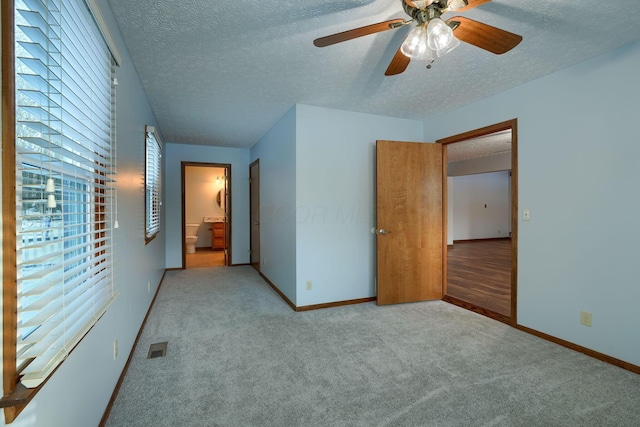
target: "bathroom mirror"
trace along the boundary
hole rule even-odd
[[[223,210],[225,210],[225,196],[224,189],[220,189],[217,194],[216,199],[217,205]]]

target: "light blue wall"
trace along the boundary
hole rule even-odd
[[[297,296],[296,305],[301,306],[371,297],[376,295],[375,282],[375,237],[370,231],[375,225],[375,140],[422,141],[423,122],[335,110],[304,105],[297,105],[296,153],[296,202],[297,210],[296,253],[297,267],[296,278]],[[306,280],[312,280],[312,291],[306,291]]]
[[[233,264],[244,264],[249,262],[249,185],[248,181],[249,159],[249,149],[166,143],[165,166],[165,182],[163,194],[166,217],[165,225],[166,237],[166,268],[180,268],[182,264],[182,229],[181,162],[187,162],[231,164],[231,211],[232,219],[231,230],[232,260]]]
[[[251,160],[260,159],[261,251],[261,271],[272,282],[298,307],[375,296],[375,237],[371,232],[375,219],[374,202],[375,140],[380,139],[407,141],[420,141],[422,137],[422,122],[343,111],[297,104],[251,149]],[[312,281],[312,290],[306,291],[307,280]]]
[[[251,161],[260,160],[260,237],[261,255],[260,266],[261,272],[285,294],[289,300],[295,303],[296,299],[295,277],[296,267],[296,224],[295,220],[296,202],[296,168],[295,164],[296,148],[296,107],[294,106],[251,149]]]
[[[640,366],[640,312],[636,307],[640,298],[638,248],[640,237],[637,215],[640,210],[639,174],[640,144],[638,125],[640,118],[640,86],[636,83],[640,66],[640,43],[636,42],[609,53],[457,110],[429,117],[425,122],[426,140],[434,140],[517,117],[518,121],[519,169],[519,207],[531,209],[531,222],[519,222],[518,253],[518,322],[523,325]],[[592,328],[579,325],[580,310],[593,312]]]
[[[299,104],[290,110],[251,150],[251,160],[260,159],[261,235],[261,272],[267,277],[298,307],[375,296],[375,236],[369,231],[375,224],[374,198],[375,144],[376,139],[420,141],[423,131],[423,122],[328,109]],[[307,280],[312,281],[312,291],[305,290]]]
[[[150,303],[164,271],[165,261],[164,257],[165,233],[161,232],[150,244],[144,245],[144,124],[156,126],[155,120],[111,13],[106,0],[98,0],[123,57],[122,66],[116,70],[118,82],[117,116],[118,216],[120,228],[115,230],[115,276],[114,285],[120,295],[106,313],[64,362],[12,425],[16,427],[31,426],[46,427],[73,426],[82,427],[98,425],[113,391]],[[119,345],[119,357],[113,360],[113,343],[116,338]]]

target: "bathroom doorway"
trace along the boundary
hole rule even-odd
[[[231,265],[231,164],[181,162],[182,188],[182,269],[191,268],[225,266]]]

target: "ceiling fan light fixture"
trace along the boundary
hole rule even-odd
[[[522,41],[522,36],[461,16],[457,16],[446,21],[441,20],[442,15],[453,10],[464,11],[475,8],[492,0],[400,0],[403,8],[409,19],[397,18],[349,30],[316,39],[312,43],[318,47],[324,47],[384,31],[398,29],[412,23],[416,24],[408,34],[400,47],[396,52],[385,72],[385,76],[393,76],[404,72],[412,60],[426,60],[432,62],[435,58],[448,54],[464,41],[486,51],[498,55],[508,52]],[[431,62],[426,66],[431,69]],[[459,39],[454,36],[454,30]]]
[[[429,48],[437,52],[439,50],[446,48],[451,42],[454,37],[452,29],[440,18],[432,18],[427,25],[427,41]]]
[[[428,59],[433,57],[433,52],[429,49],[427,41],[427,29],[425,25],[421,24],[412,29],[401,46],[401,52],[407,57],[414,59]]]
[[[414,7],[421,10],[425,8],[430,5],[433,1],[434,0],[414,0],[412,1],[411,2],[413,7]]]
[[[447,8],[452,11],[465,7],[469,4],[463,0],[449,0],[447,4]]]
[[[436,51],[437,57],[441,57],[449,53],[460,45],[461,43],[454,35],[448,45]]]
[[[419,54],[412,58],[414,60],[423,60],[430,61],[430,62],[434,60],[437,54],[433,51],[424,43],[424,48],[419,50]]]

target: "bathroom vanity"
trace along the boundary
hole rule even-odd
[[[204,216],[203,222],[208,224],[210,226],[209,230],[211,231],[211,246],[212,250],[224,250],[226,247],[226,224],[224,216]]]
[[[212,231],[211,240],[212,244],[211,246],[212,250],[221,250],[225,249],[225,223],[220,221],[221,222],[215,222],[211,223],[211,233]]]

